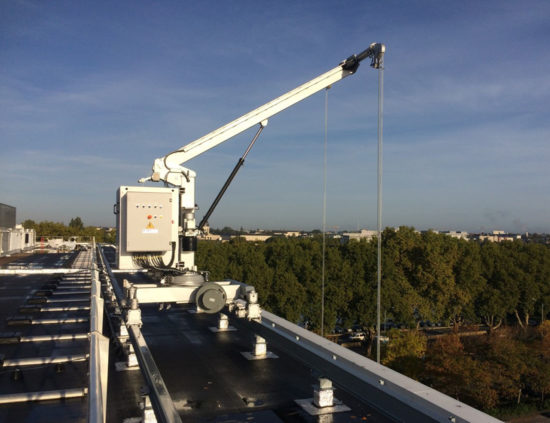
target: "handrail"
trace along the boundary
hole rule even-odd
[[[149,388],[149,395],[157,420],[163,423],[182,423],[181,418],[175,407],[158,368],[143,336],[138,326],[132,324],[128,329],[129,338],[132,343],[139,364],[140,370]],[[124,297],[116,278],[111,269],[101,247],[98,247],[100,265],[105,271],[116,298],[120,306],[121,302]]]
[[[104,301],[101,297],[101,283],[99,279],[99,274],[96,256],[97,252],[95,238],[93,240],[92,256],[90,265],[91,279],[90,316],[90,347],[89,382],[88,398],[89,408],[88,421],[95,423],[105,423],[106,419],[107,393],[109,352],[109,339],[102,335],[104,306]]]
[[[455,423],[479,422],[496,423],[501,421],[485,413],[367,358],[264,310],[260,322],[237,318],[231,321],[236,326],[244,326],[261,336],[295,358],[314,368],[362,401],[375,407],[382,413],[397,421],[418,422],[440,422],[447,421]]]

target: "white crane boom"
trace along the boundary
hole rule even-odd
[[[270,117],[305,99],[356,72],[362,60],[371,58],[371,67],[378,68],[382,67],[385,45],[378,43],[373,43],[364,51],[345,60],[333,69],[307,82],[279,97],[163,157],[156,159],[153,164],[152,175],[139,181],[163,182],[168,188],[136,187],[120,187],[118,192],[115,213],[119,214],[117,225],[119,235],[119,246],[117,261],[119,268],[134,268],[144,266],[156,271],[171,274],[177,272],[186,284],[188,278],[195,278],[197,270],[194,261],[194,254],[197,248],[197,237],[201,233],[213,211],[244,161],[246,156]],[[256,125],[260,125],[258,131],[197,228],[195,217],[197,207],[195,201],[195,172],[182,166],[182,164]]]
[[[373,43],[364,51],[358,55],[353,55],[331,70],[311,80],[246,114],[163,157],[154,161],[152,177],[140,179],[140,183],[147,180],[162,181],[173,186],[181,186],[183,180],[179,174],[186,171],[181,165],[195,157],[258,124],[265,126],[269,118],[354,73],[363,59],[371,57],[371,66],[378,68],[382,60],[385,49],[385,45],[378,43]]]

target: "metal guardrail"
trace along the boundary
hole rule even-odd
[[[93,242],[91,266],[90,264],[91,278],[90,317],[90,351],[89,374],[89,383],[88,394],[89,408],[88,421],[95,423],[104,423],[106,419],[107,395],[109,351],[109,339],[102,335],[103,325],[104,301],[101,297],[101,285],[96,257],[97,253],[95,239]]]
[[[181,418],[174,405],[161,374],[155,362],[151,352],[138,326],[134,325],[129,325],[128,330],[129,338],[132,343],[139,365],[142,375],[146,382],[149,389],[149,395],[157,420],[162,423],[182,423]],[[110,267],[101,247],[98,248],[101,267],[105,270],[119,306],[124,298],[122,291]]]
[[[3,339],[8,343],[19,343],[29,342],[33,343],[69,340],[90,339],[89,353],[62,355],[54,355],[47,357],[1,359],[0,364],[3,368],[45,365],[89,361],[89,387],[37,392],[25,392],[0,396],[0,404],[8,404],[20,402],[61,399],[88,396],[89,405],[88,422],[104,423],[106,419],[107,389],[109,350],[109,339],[102,335],[104,301],[101,297],[101,285],[95,257],[95,250],[81,251],[70,269],[61,268],[47,269],[15,269],[1,270],[0,274],[77,274],[77,276],[65,276],[65,281],[56,286],[60,291],[49,290],[51,297],[40,296],[27,299],[27,305],[20,308],[23,312],[27,310],[35,312],[68,312],[82,310],[90,310],[90,317],[70,317],[39,319],[27,316],[8,320],[8,325],[47,325],[90,322],[90,333],[57,334],[30,336],[25,336],[15,333],[10,337]],[[71,303],[82,301],[89,302],[89,306],[80,306],[76,305],[45,307],[40,304]],[[74,297],[58,299],[51,298],[55,295],[66,294]],[[73,296],[85,293],[90,298],[77,298]],[[75,290],[74,284],[79,285]],[[85,286],[90,287],[82,291]]]
[[[168,423],[181,423],[182,421],[175,407],[159,370],[140,330],[136,325],[130,325],[128,330],[142,374],[146,381],[149,388],[149,394],[156,418],[159,422]]]
[[[362,401],[376,408],[381,412],[396,421],[417,422],[442,422],[461,423],[472,422],[497,423],[501,421],[440,392],[317,335],[267,311],[262,311],[261,322],[233,319],[232,324],[244,325],[267,340],[312,368],[316,369]]]

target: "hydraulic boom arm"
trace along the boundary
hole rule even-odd
[[[157,181],[162,181],[169,185],[181,187],[185,180],[189,183],[189,177],[186,173],[187,169],[181,167],[182,164],[254,126],[259,124],[265,126],[269,118],[291,106],[326,88],[352,74],[356,71],[361,61],[367,58],[371,58],[371,67],[378,68],[382,65],[385,46],[379,43],[372,43],[367,49],[357,55],[353,55],[331,70],[254,110],[215,130],[177,150],[161,158],[155,160],[151,177],[141,179],[140,183],[148,180]]]
[[[382,68],[385,46],[379,43],[373,43],[363,52],[349,57],[331,70],[192,142],[154,161],[151,177],[143,178],[138,182],[152,181],[165,183],[166,188],[134,187],[121,187],[116,203],[125,210],[118,219],[120,228],[129,228],[119,238],[118,264],[128,269],[136,266],[148,266],[161,272],[172,271],[185,273],[184,278],[195,278],[195,274],[188,275],[197,270],[194,261],[194,254],[197,248],[197,237],[203,230],[213,211],[244,161],[253,144],[267,123],[268,119],[278,113],[343,79],[357,71],[361,61],[369,57],[373,68]],[[257,133],[244,154],[239,160],[232,173],[197,228],[195,217],[197,207],[195,201],[195,172],[184,167],[184,163],[250,128],[259,124]],[[163,200],[165,204],[159,201],[169,195],[170,200]]]

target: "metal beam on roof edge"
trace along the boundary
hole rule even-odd
[[[345,391],[350,393],[362,401],[374,407],[387,416],[398,421],[417,422],[448,422],[459,423],[476,422],[497,423],[501,421],[470,406],[356,353],[347,349],[267,311],[262,311],[261,321],[234,318],[233,323],[237,326],[245,326],[264,337],[273,345],[331,379]]]

